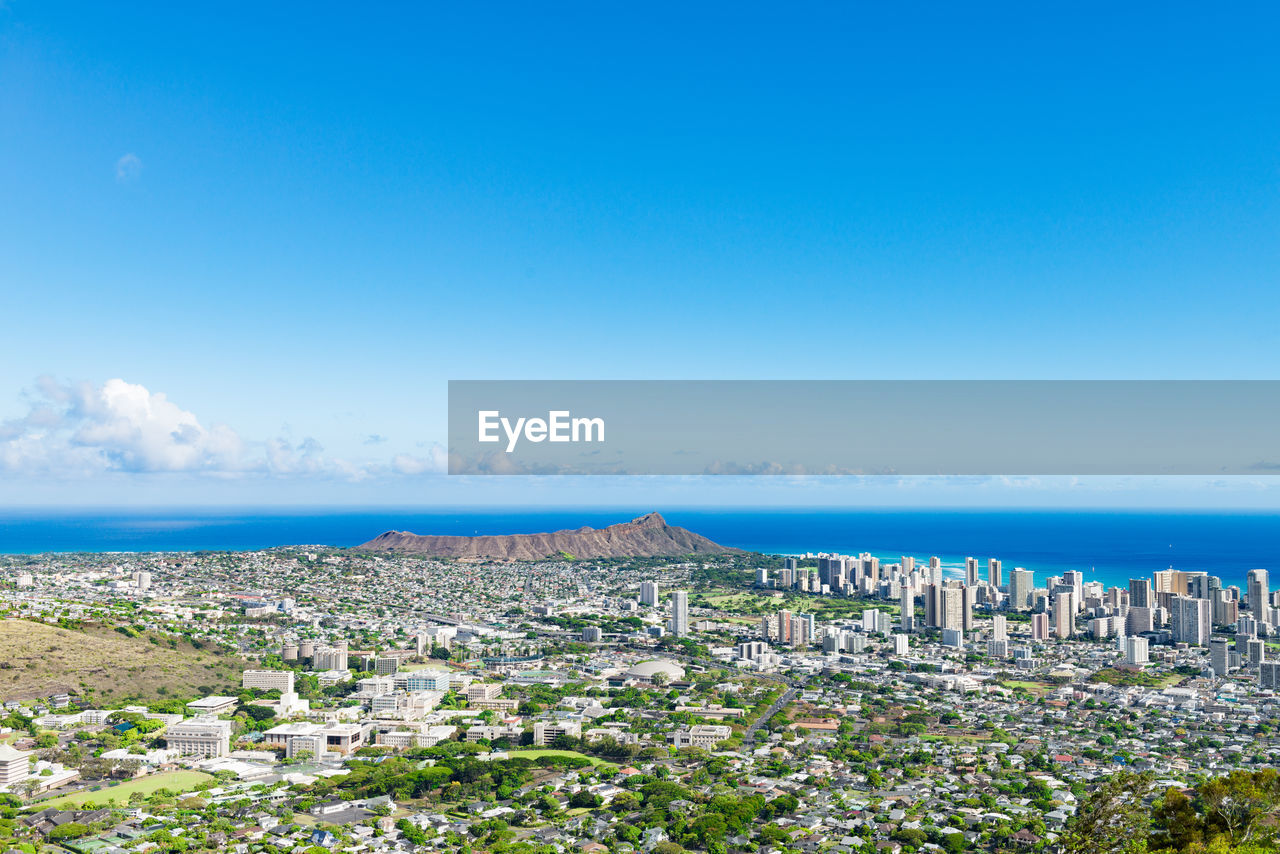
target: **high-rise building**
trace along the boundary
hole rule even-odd
[[[963,632],[965,627],[966,588],[957,586],[943,586],[941,590],[939,620],[940,627],[945,630],[950,629]]]
[[[1212,616],[1213,624],[1226,626],[1235,624],[1239,616],[1238,603],[1233,595],[1234,588],[1228,589],[1219,588],[1211,590]]]
[[[935,585],[942,585],[943,575],[940,558],[935,556],[930,556],[927,575],[928,583]]]
[[[1229,674],[1229,646],[1227,640],[1220,638],[1214,638],[1209,642],[1211,667],[1215,676],[1221,678]]]
[[[657,582],[651,581],[646,581],[641,583],[640,590],[640,602],[645,605],[650,606],[654,606],[658,603],[659,597],[659,588]]]
[[[1126,616],[1125,631],[1126,635],[1133,635],[1154,631],[1154,609],[1147,607],[1130,607]]]
[[[1181,596],[1174,596],[1171,603],[1171,628],[1174,642],[1202,646],[1208,644],[1211,634],[1211,621],[1210,604],[1208,600]]]
[[[915,598],[913,589],[909,583],[902,583],[900,597],[900,627],[902,632],[911,633],[915,630]]]
[[[1152,585],[1150,579],[1141,578],[1139,579],[1130,579],[1129,586],[1129,603],[1131,608],[1154,608]]]
[[[997,614],[993,616],[993,622],[992,637],[996,640],[1007,641],[1007,621],[1004,615]]]
[[[909,650],[909,637],[905,634],[893,634],[894,652],[897,655],[906,655]]]
[[[790,611],[783,609],[777,615],[777,622],[776,631],[779,642],[786,644],[791,643],[792,635],[792,615]]]
[[[1060,639],[1070,638],[1073,634],[1074,622],[1073,594],[1068,590],[1055,594],[1053,601],[1054,635]]]
[[[1269,606],[1269,575],[1267,569],[1250,569],[1247,574],[1247,587],[1248,607],[1255,616],[1261,615],[1264,608]]]
[[[1009,609],[1019,611],[1026,610],[1032,606],[1031,595],[1034,588],[1034,573],[1018,566],[1012,571],[1010,580]]]
[[[1063,584],[1071,587],[1073,593],[1072,606],[1075,610],[1073,614],[1079,611],[1083,604],[1084,599],[1083,594],[1083,590],[1084,578],[1082,572],[1070,570],[1063,573],[1062,582]]]
[[[1146,638],[1139,636],[1126,636],[1124,640],[1124,649],[1126,664],[1135,667],[1145,666],[1149,661],[1149,646]]]
[[[1041,612],[1031,614],[1031,622],[1032,636],[1033,640],[1043,641],[1048,639],[1049,635],[1049,621],[1048,614]]]
[[[1064,581],[1054,586],[1051,590],[1052,605],[1056,613],[1057,605],[1057,596],[1061,594],[1067,595],[1068,599],[1064,606],[1073,621],[1079,610],[1079,602],[1077,590],[1074,585],[1067,583]]]
[[[988,583],[992,586],[998,588],[1002,587],[1003,582],[1002,573],[1002,564],[1000,560],[993,558],[989,559],[988,570]]]
[[[936,628],[940,626],[941,620],[941,597],[942,585],[929,583],[924,587],[923,594],[925,609],[925,627],[930,628]]]
[[[1256,667],[1262,664],[1266,659],[1266,645],[1265,641],[1255,638],[1247,638],[1246,643],[1247,661],[1251,667]]]
[[[1187,576],[1187,595],[1196,598],[1202,598],[1212,600],[1212,591],[1221,588],[1221,581],[1219,577],[1210,575],[1205,572],[1189,572]]]
[[[687,636],[689,632],[688,597],[687,591],[671,591],[671,633],[677,637]]]
[[[967,586],[975,586],[980,582],[979,571],[979,562],[977,558],[971,557],[967,557],[965,563],[965,582]]]
[[[756,587],[761,588],[768,587],[769,583],[769,574],[767,568],[759,568],[756,572],[756,578],[755,583]]]
[[[832,590],[842,589],[847,579],[847,569],[848,559],[842,556],[818,558],[818,572],[820,584],[826,584]]]
[[[1264,661],[1259,668],[1259,687],[1274,689],[1280,688],[1280,661]]]

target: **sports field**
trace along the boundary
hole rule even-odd
[[[65,809],[69,807],[77,807],[90,802],[104,807],[113,797],[120,806],[125,805],[132,794],[138,791],[145,796],[152,794],[161,789],[167,789],[177,792],[185,792],[193,790],[197,785],[214,778],[202,772],[184,770],[151,775],[94,791],[83,791],[47,801],[42,801],[35,805],[39,809],[54,807]]]

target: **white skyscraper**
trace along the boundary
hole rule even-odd
[[[999,641],[1008,641],[1006,616],[997,614],[993,616],[993,626],[992,639]]]
[[[1135,667],[1145,666],[1149,661],[1149,647],[1147,639],[1139,636],[1128,636],[1123,639],[1126,664]]]
[[[900,619],[900,627],[903,632],[910,633],[914,631],[915,621],[915,601],[914,592],[910,584],[904,583],[901,588],[901,595],[900,606],[901,610]]]
[[[677,637],[682,637],[688,635],[689,631],[688,604],[688,595],[686,591],[672,591],[671,596],[671,633]]]
[[[651,581],[641,582],[640,593],[640,602],[645,605],[652,606],[657,604],[659,597],[659,592],[658,583]]]
[[[1201,646],[1208,644],[1211,634],[1211,612],[1209,600],[1174,595],[1170,613],[1173,642]]]

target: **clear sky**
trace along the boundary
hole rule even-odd
[[[627,489],[677,500],[808,500],[805,484],[445,482],[437,470],[449,378],[1276,378],[1280,304],[1280,12],[1274,4],[655,4],[102,4],[3,0],[0,24],[0,502],[293,502],[589,501]],[[1211,485],[1177,482],[1090,486],[1088,501],[1280,504],[1269,480]],[[1016,503],[1026,492],[1006,485],[849,483],[830,485],[822,500]],[[1064,500],[1061,484],[1036,485],[1038,504]]]

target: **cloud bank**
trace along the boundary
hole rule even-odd
[[[351,461],[328,455],[313,437],[295,443],[288,439],[246,440],[227,424],[203,424],[195,414],[178,406],[163,393],[117,378],[96,386],[87,382],[63,383],[42,376],[30,394],[27,414],[0,423],[0,473],[71,477],[117,472],[136,474],[197,473],[225,477],[263,475],[286,477],[324,477],[357,480],[381,476],[410,476],[441,473],[445,467],[445,451],[438,445],[428,446],[422,456],[399,454],[389,460]]]

